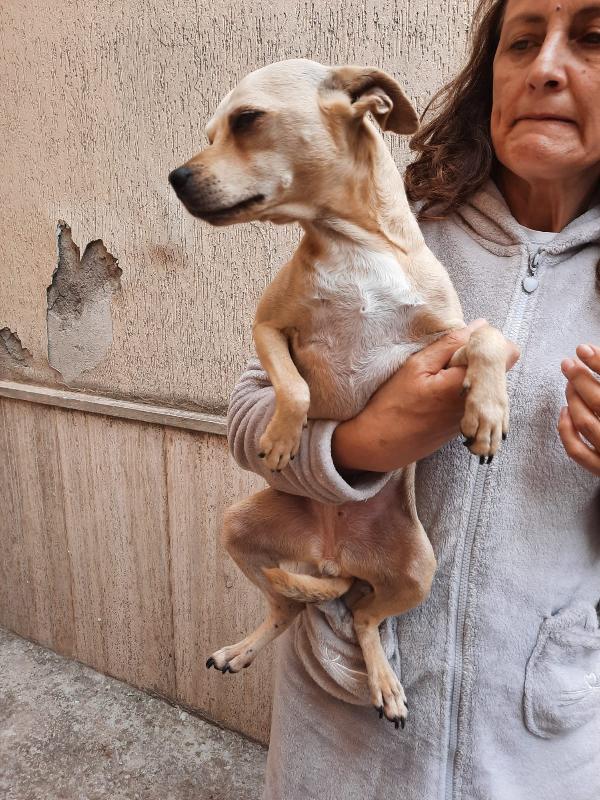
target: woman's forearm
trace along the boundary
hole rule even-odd
[[[344,474],[360,471],[385,472],[405,466],[411,461],[404,459],[399,448],[393,446],[392,437],[385,434],[385,428],[366,409],[357,416],[338,425],[333,433],[331,445],[332,449],[332,458],[336,468]],[[388,433],[393,434],[392,430],[388,429]]]

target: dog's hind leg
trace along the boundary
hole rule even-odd
[[[222,648],[213,653],[206,663],[207,668],[213,666],[224,673],[228,672],[235,673],[241,669],[249,666],[260,651],[287,629],[299,612],[303,609],[305,604],[285,597],[273,590],[269,581],[261,572],[261,558],[245,560],[243,567],[238,563],[248,578],[259,587],[267,599],[268,607],[268,613],[266,619],[251,633],[239,642]]]
[[[362,650],[367,672],[372,703],[378,711],[397,726],[404,726],[407,715],[407,704],[404,689],[385,656],[380,639],[379,625],[387,617],[397,615],[406,611],[422,602],[428,593],[421,580],[410,581],[399,575],[401,585],[384,583],[374,586],[373,592],[357,602],[352,609],[356,635]]]
[[[224,673],[228,672],[235,673],[241,669],[249,666],[260,651],[287,629],[295,617],[305,605],[274,594],[267,596],[269,604],[269,614],[263,623],[249,635],[239,642],[225,647],[213,653],[206,662],[207,668],[212,666]]]
[[[352,603],[352,611],[356,635],[364,657],[372,703],[379,712],[398,727],[404,727],[407,715],[407,705],[404,689],[385,656],[380,637],[379,625],[385,618],[403,613],[423,602],[429,593],[436,565],[436,561],[430,542],[419,522],[405,520],[403,535],[399,541],[389,529],[380,531],[384,547],[379,558],[379,569],[372,560],[369,570],[365,570],[364,558],[354,564],[349,563],[349,553],[347,548],[343,559],[344,567],[352,569],[357,577],[371,584],[373,591]]]
[[[224,515],[223,538],[227,551],[242,571],[265,595],[268,605],[268,615],[264,622],[255,630],[239,642],[222,648],[211,655],[207,662],[207,667],[213,666],[223,672],[236,672],[250,665],[260,650],[286,630],[305,604],[279,592],[268,576],[269,569],[278,569],[281,561],[313,562],[309,548],[312,519],[305,499],[267,489],[230,507]]]

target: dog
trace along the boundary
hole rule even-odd
[[[410,356],[444,334],[465,326],[459,300],[447,273],[427,247],[406,197],[403,181],[379,130],[411,135],[419,126],[418,116],[396,80],[377,68],[354,66],[328,67],[309,60],[295,59],[271,64],[248,75],[222,100],[206,128],[209,145],[168,176],[184,207],[194,216],[218,226],[257,220],[282,224],[298,222],[305,231],[299,247],[261,296],[252,329],[257,354],[273,385],[276,400],[274,413],[260,440],[261,455],[272,470],[283,470],[299,450],[302,430],[309,418],[348,420],[359,413],[372,395]],[[386,617],[403,613],[427,599],[437,563],[431,545],[417,515],[414,485],[415,466],[396,470],[384,488],[368,501],[330,505],[267,488],[227,509],[222,532],[226,549],[247,577],[263,591],[269,606],[268,618],[244,640],[213,653],[206,665],[232,674],[249,665],[260,650],[284,631],[307,604],[342,597],[351,610],[368,677],[370,698],[383,717],[403,727],[408,714],[405,691],[385,657],[377,628]],[[456,352],[449,365],[465,365],[465,413],[460,426],[471,452],[489,461],[508,431],[505,339],[498,330],[486,325],[473,332],[467,344]],[[371,588],[368,594],[351,592],[358,582]],[[301,565],[303,572],[290,571],[289,564]]]

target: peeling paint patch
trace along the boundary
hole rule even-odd
[[[0,329],[0,361],[7,360],[13,364],[22,367],[26,367],[33,363],[33,357],[30,351],[23,347],[18,336],[7,327]]]
[[[7,327],[0,328],[0,379],[21,382],[25,381],[43,385],[54,385],[62,383],[62,378],[60,374],[49,366],[44,359],[36,359],[28,349],[23,346],[18,335]]]
[[[109,253],[101,240],[89,242],[81,258],[79,248],[73,241],[70,227],[60,219],[57,228],[58,265],[53,274],[51,284],[47,289],[47,311],[48,359],[51,366],[60,372],[67,383],[77,378],[84,372],[92,369],[104,360],[112,344],[112,326],[111,303],[113,294],[121,289],[120,277],[122,272],[115,257]]]

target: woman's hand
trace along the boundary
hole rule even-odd
[[[593,474],[600,477],[600,383],[594,373],[600,374],[600,346],[580,345],[577,349],[578,359],[565,359],[561,364],[562,370],[567,379],[566,395],[568,406],[561,409],[558,425],[559,434],[567,454],[581,466]]]
[[[332,453],[334,462],[340,470],[386,471],[403,467],[430,454],[459,434],[459,426],[464,413],[465,399],[461,392],[465,373],[465,367],[445,368],[455,351],[465,344],[474,330],[486,324],[485,320],[477,320],[466,328],[452,332],[415,354],[374,393],[365,407],[357,416],[337,426],[332,439]],[[520,352],[511,342],[507,345],[507,370],[515,364]]]

